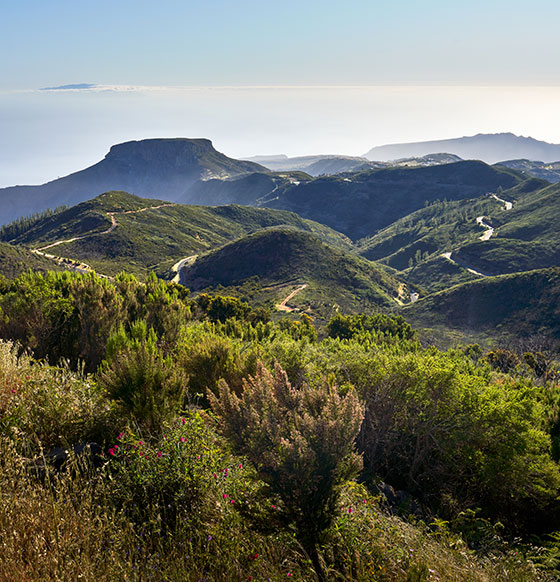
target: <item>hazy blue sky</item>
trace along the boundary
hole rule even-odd
[[[154,85],[325,84],[379,84],[560,85],[558,25],[560,18],[560,3],[556,0],[468,0],[400,0],[395,2],[372,0],[288,0],[280,1],[254,0],[95,0],[23,0],[1,3],[0,46],[3,55],[0,82],[2,88],[29,88],[78,82]]]
[[[481,132],[510,131],[560,143],[559,98],[560,77],[559,4],[556,0],[517,1],[495,0],[446,1],[307,0],[276,2],[245,0],[121,0],[86,2],[75,0],[24,0],[2,3],[0,23],[0,185],[41,182],[78,169],[101,158],[113,143],[130,139],[164,136],[208,137],[226,154],[237,156],[271,153],[360,153],[382,143],[451,137]],[[86,82],[103,86],[106,90],[37,92],[38,88]]]

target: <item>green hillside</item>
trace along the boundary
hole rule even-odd
[[[380,261],[396,269],[412,284],[419,285],[428,291],[437,291],[449,286],[478,278],[466,269],[471,268],[487,275],[504,274],[560,265],[560,248],[556,226],[560,217],[560,187],[535,179],[529,179],[508,190],[474,199],[455,201],[437,201],[397,221],[373,236],[358,242],[359,252],[368,259]],[[487,240],[480,239],[488,227],[478,224],[480,220],[494,229]],[[442,254],[450,252],[454,262],[442,260]]]
[[[189,190],[176,202],[206,205],[222,205],[229,204],[258,205],[265,201],[280,195],[287,189],[302,182],[308,181],[312,179],[308,174],[298,171],[277,173],[254,173],[223,179],[211,179],[199,181],[192,185]]]
[[[379,260],[399,270],[407,269],[411,258],[416,263],[415,256],[418,250],[424,255],[439,254],[465,241],[476,240],[483,230],[476,224],[476,217],[489,211],[494,207],[498,207],[499,203],[486,197],[457,201],[445,201],[439,200],[396,221],[373,236],[357,242],[360,254],[371,260]]]
[[[143,277],[152,269],[162,275],[170,274],[171,266],[184,257],[206,251],[260,229],[274,226],[285,225],[313,233],[331,244],[350,249],[351,244],[346,237],[325,226],[311,222],[289,212],[238,206],[215,207],[188,206],[141,198],[122,192],[109,192],[57,214],[39,220],[22,233],[17,233],[9,242],[36,248],[58,241],[81,237],[74,241],[56,245],[48,251],[57,256],[68,257],[85,263],[101,273],[113,275],[124,269]],[[111,216],[111,212],[117,226],[111,230]],[[9,239],[10,228],[6,227],[4,231]]]
[[[494,192],[500,187],[505,189],[513,187],[522,180],[513,170],[491,168],[482,162],[467,161],[424,168],[372,170],[351,174],[317,178],[288,188],[263,205],[270,207],[295,211],[304,217],[320,222],[346,234],[354,240],[372,235],[380,229],[436,200],[459,200],[477,197],[489,192]]]
[[[194,291],[207,290],[226,290],[260,303],[272,304],[278,302],[303,283],[309,285],[295,296],[289,304],[325,316],[338,312],[355,312],[359,310],[376,308],[391,309],[395,307],[399,292],[404,293],[403,285],[386,271],[371,263],[321,242],[317,237],[301,231],[280,228],[261,231],[236,241],[198,258],[193,265],[183,271],[182,282]]]
[[[455,285],[478,280],[480,277],[470,272],[465,268],[456,263],[449,260],[439,254],[435,254],[427,258],[422,260],[417,264],[410,268],[397,272],[406,282],[413,286],[424,296],[431,293],[444,290]]]
[[[541,333],[558,337],[560,333],[560,268],[549,268],[520,273],[485,278],[456,286],[429,296],[404,309],[403,314],[416,325],[427,327],[442,327],[463,331],[471,331],[502,335],[521,336]]]
[[[50,270],[64,270],[62,267],[43,257],[32,254],[29,250],[11,245],[7,243],[0,242],[0,275],[10,278],[16,277],[29,270],[43,272]]]

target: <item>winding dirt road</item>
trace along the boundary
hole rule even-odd
[[[504,206],[503,210],[508,211],[506,210],[511,210],[513,207],[513,203],[500,198],[495,194],[491,194],[491,197],[504,204]]]
[[[290,312],[294,311],[294,308],[289,307],[287,304],[296,294],[300,292],[308,286],[308,284],[302,284],[288,295],[281,303],[276,306],[277,310],[286,312]]]
[[[63,265],[72,270],[82,273],[92,272],[94,269],[85,263],[65,257],[56,256],[50,253],[45,253],[46,250],[60,245],[70,243],[99,235],[105,235],[110,233],[116,229],[118,225],[115,215],[124,214],[132,214],[157,209],[164,207],[174,206],[173,202],[160,205],[142,208],[137,210],[133,210],[118,212],[105,212],[111,221],[111,225],[107,230],[99,232],[93,232],[68,239],[60,240],[42,247],[31,249],[32,253],[39,255]],[[111,277],[98,273],[99,276],[106,278]]]
[[[494,228],[483,220],[486,218],[484,216],[480,216],[476,218],[476,220],[477,224],[487,229],[479,238],[479,240],[484,241],[489,240],[492,236],[494,233]]]
[[[453,252],[445,252],[440,255],[455,264],[464,268],[471,273],[477,276],[486,277],[489,275],[472,268],[459,259],[452,257]],[[485,222],[485,216],[480,216],[475,219],[477,224],[487,229],[478,239],[482,241],[487,241],[494,235],[495,229],[489,224]],[[511,210],[513,207],[513,203],[500,198],[494,193],[489,196],[504,204],[503,211]]]
[[[172,278],[172,282],[177,283],[181,283],[182,278],[182,274],[181,272],[183,268],[188,264],[189,266],[193,264],[196,260],[199,254],[195,254],[182,259],[172,266],[171,270],[177,274]]]

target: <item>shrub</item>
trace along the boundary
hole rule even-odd
[[[543,528],[558,514],[559,507],[556,501],[560,484],[560,472],[550,456],[551,442],[547,433],[548,417],[540,403],[540,390],[526,382],[500,378],[490,381],[485,375],[476,373],[457,355],[452,356],[434,351],[376,360],[365,356],[362,362],[354,361],[348,368],[350,382],[360,379],[360,390],[366,403],[366,414],[358,442],[369,476],[378,475],[395,486],[422,497],[424,501],[437,508],[444,498],[452,498],[455,504],[453,512],[482,506],[485,514],[504,521],[511,528]]]
[[[245,454],[256,467],[259,475],[268,486],[271,492],[281,499],[280,510],[288,522],[294,524],[298,538],[310,556],[319,575],[322,571],[317,551],[318,543],[336,515],[341,485],[356,474],[361,465],[361,458],[353,452],[354,442],[363,418],[363,410],[353,390],[342,397],[335,386],[325,383],[318,387],[304,386],[299,389],[293,388],[281,367],[276,364],[274,376],[259,363],[257,374],[245,381],[243,393],[238,397],[224,381],[220,382],[219,398],[210,394],[212,408],[220,418],[222,431],[238,452]]]
[[[197,300],[198,307],[203,310],[211,321],[218,322],[216,321],[224,322],[228,319],[233,318],[243,319],[249,316],[252,310],[248,304],[235,297],[218,295],[214,297],[202,293]]]
[[[330,320],[327,326],[327,333],[331,338],[350,339],[366,333],[371,333],[384,335],[405,340],[412,340],[416,338],[416,333],[402,316],[394,316],[382,313],[378,313],[370,316],[366,314],[345,316],[341,315],[337,315]]]
[[[243,344],[239,340],[214,333],[208,330],[203,334],[204,328],[193,326],[185,330],[183,340],[178,348],[177,365],[188,378],[189,395],[202,405],[208,404],[208,392],[217,393],[219,380],[224,379],[233,390],[241,391],[243,378],[256,371],[256,357],[254,349],[243,351]]]
[[[164,356],[157,345],[157,337],[152,329],[148,330],[145,322],[136,322],[132,327],[131,336],[127,336],[122,329],[112,338],[108,345],[109,360],[104,363],[98,375],[99,384],[106,390],[111,397],[119,403],[123,411],[149,432],[157,431],[164,420],[176,413],[184,406],[187,390],[187,379],[174,364],[171,356]]]
[[[109,497],[117,508],[123,508],[126,517],[139,524],[144,524],[148,515],[153,522],[147,525],[151,530],[175,529],[178,520],[195,520],[216,480],[215,475],[223,470],[223,455],[218,443],[216,434],[210,430],[200,413],[191,412],[164,425],[160,435],[155,438],[143,437],[137,432],[121,433],[116,444],[109,449],[108,454],[111,461],[107,467],[111,478]]]
[[[0,431],[17,439],[18,446],[26,448],[26,452],[39,453],[38,446],[48,449],[58,446],[90,441],[103,442],[114,429],[115,412],[104,392],[90,377],[71,371],[64,367],[51,367],[44,363],[33,362],[26,354],[18,355],[18,350],[12,343],[0,341]]]

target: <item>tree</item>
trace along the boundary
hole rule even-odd
[[[280,500],[278,508],[288,522],[294,525],[298,539],[311,558],[319,578],[324,579],[317,549],[317,545],[335,517],[339,502],[340,489],[344,482],[356,475],[361,467],[361,457],[354,452],[354,442],[362,422],[364,410],[353,389],[342,396],[334,385],[326,382],[316,388],[306,385],[299,389],[292,387],[284,370],[276,363],[274,376],[259,362],[256,375],[245,381],[243,393],[239,397],[221,380],[219,396],[209,395],[213,410],[219,417],[221,430],[239,453],[246,455],[255,466],[260,477]]]

